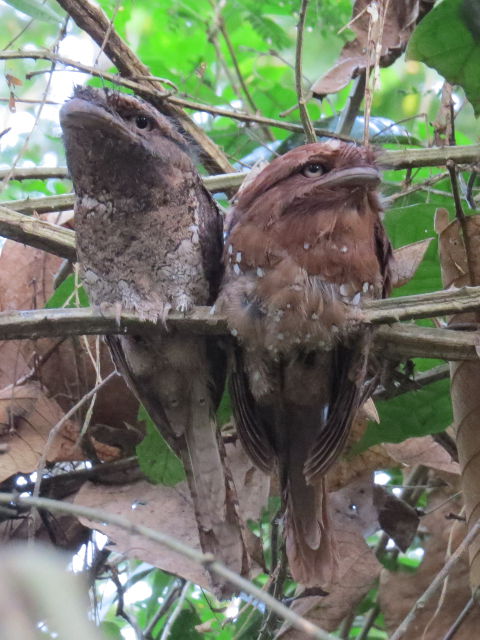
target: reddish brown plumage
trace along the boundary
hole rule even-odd
[[[381,222],[381,207],[376,190],[379,180],[372,150],[336,141],[301,146],[273,161],[241,193],[230,218],[224,256],[226,272],[219,304],[228,317],[232,333],[239,338],[231,380],[234,413],[241,440],[254,462],[267,472],[278,469],[286,507],[287,552],[293,577],[310,586],[326,583],[331,575],[334,562],[325,498],[324,474],[343,449],[353,417],[366,396],[369,330],[351,339],[346,329],[352,309],[365,298],[387,296],[390,286],[391,247]]]

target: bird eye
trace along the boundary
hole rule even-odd
[[[138,129],[146,129],[151,127],[151,119],[148,117],[144,115],[137,115],[135,119],[135,123]]]
[[[312,163],[305,166],[302,170],[302,174],[307,177],[316,177],[320,176],[325,172],[325,168],[320,164],[316,163]]]

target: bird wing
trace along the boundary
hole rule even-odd
[[[229,389],[232,400],[232,409],[238,434],[243,446],[254,463],[265,473],[270,473],[274,466],[276,457],[269,438],[268,431],[251,391],[243,360],[244,360],[243,350],[237,345],[234,351],[234,362],[229,381]]]

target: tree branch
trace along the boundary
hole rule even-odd
[[[462,147],[447,147],[435,149],[420,149],[404,151],[384,151],[379,154],[377,161],[380,166],[386,168],[403,169],[412,166],[433,166],[445,164],[450,157],[456,156],[463,163],[480,161],[480,145],[469,145]],[[59,196],[46,196],[39,198],[30,198],[23,200],[1,202],[0,205],[23,213],[30,214],[34,212],[41,213],[71,209],[74,203],[74,194],[66,194]],[[206,187],[212,192],[217,192],[240,186],[249,172],[245,171],[209,176],[203,178]],[[47,177],[50,171],[58,177],[67,177],[67,168],[42,168],[30,169],[16,169],[11,177],[17,179],[38,178],[44,171]],[[401,192],[386,199],[391,201],[423,187],[423,183]],[[431,184],[436,181],[435,177],[429,180],[424,184]],[[295,125],[302,131],[301,125]]]
[[[469,145],[461,147],[449,147],[425,149],[414,149],[405,151],[391,150],[382,151],[378,156],[377,161],[380,167],[400,170],[411,167],[434,166],[445,165],[450,157],[456,156],[458,161],[462,163],[472,163],[480,161],[480,145]],[[58,211],[73,207],[74,199],[74,194],[67,194],[60,196],[47,196],[40,198],[1,202],[0,206],[11,208],[18,211],[30,212],[34,210],[38,212]],[[249,172],[245,171],[208,176],[203,178],[205,185],[210,192],[217,192],[240,186]],[[68,171],[66,167],[38,167],[34,168],[15,169],[11,177],[18,180],[56,177],[61,178],[68,178]],[[438,179],[434,177],[409,189],[389,197],[388,200],[392,200],[434,183]],[[299,125],[292,125],[295,129],[303,132],[303,127]],[[9,170],[1,170],[0,179],[7,174]],[[322,135],[322,130],[316,129],[317,134]]]
[[[33,51],[6,51],[0,52],[0,59],[32,59],[36,60],[41,59],[55,61],[59,63],[130,89],[144,96],[149,96],[157,107],[159,102],[169,102],[178,106],[219,116],[235,119],[243,122],[269,126],[296,132],[305,132],[302,124],[292,123],[243,112],[219,107],[215,107],[177,96],[150,86],[145,86],[137,81],[106,72],[65,57],[53,54],[45,50]],[[348,141],[352,141],[351,137],[320,128],[315,128],[316,135],[342,139]],[[135,78],[146,77],[136,75]]]
[[[157,324],[141,320],[133,313],[123,313],[119,319],[112,313],[99,314],[89,307],[79,309],[48,309],[24,311],[8,311],[0,313],[0,340],[26,339],[75,335],[124,334],[146,333],[158,331]],[[398,359],[413,357],[440,358],[448,360],[474,360],[478,358],[476,347],[477,336],[470,332],[460,332],[444,329],[433,329],[414,325],[397,323],[391,326],[379,327],[374,334],[374,348],[387,358]],[[225,317],[211,313],[210,307],[198,307],[188,316],[178,312],[170,313],[167,320],[167,326],[182,332],[207,335],[228,335],[228,329]],[[363,317],[368,318],[368,310]]]
[[[320,640],[336,640],[333,636],[302,617],[248,580],[242,577],[214,559],[213,555],[202,553],[168,535],[136,523],[117,515],[107,513],[99,509],[95,509],[45,498],[20,497],[17,493],[0,493],[0,504],[9,505],[13,504],[28,509],[34,507],[56,513],[65,513],[95,521],[105,523],[122,528],[132,534],[140,535],[148,539],[163,545],[211,571],[250,595],[255,599],[263,603],[291,625],[302,632],[308,637]]]
[[[374,334],[374,349],[381,353],[383,357],[395,360],[415,357],[428,358],[435,358],[453,361],[460,360],[478,360],[476,345],[478,338],[472,332],[457,332],[452,330],[427,328],[416,325],[398,323],[391,326],[380,327]]]
[[[295,83],[299,110],[304,130],[307,143],[317,142],[317,138],[306,106],[306,102],[303,91],[302,81],[303,77],[302,68],[302,57],[304,29],[309,0],[302,0],[299,15],[299,20],[297,26],[296,53],[295,64]]]
[[[413,149],[386,151],[382,151],[379,155],[377,159],[378,164],[384,168],[397,169],[416,168],[426,166],[446,166],[448,160],[452,160],[458,163],[478,163],[480,160],[480,144],[475,145],[436,147],[417,149]]]
[[[152,77],[149,70],[119,36],[102,10],[92,5],[87,0],[57,0],[58,4],[68,13],[79,27],[87,33],[103,50],[117,68],[121,75],[128,77],[141,76],[147,79],[139,80],[139,84],[146,88],[158,87],[159,81]],[[224,153],[207,135],[201,128],[197,126],[181,108],[164,100],[148,96],[149,100],[164,113],[177,119],[188,134],[192,137],[202,150],[205,157],[206,166],[215,172],[222,173],[232,171],[233,169]]]
[[[64,179],[68,178],[68,171],[66,167],[43,167],[26,168],[16,168],[12,170],[6,169],[0,170],[0,180],[3,180],[9,173],[11,180],[42,179],[48,179],[55,178]]]
[[[29,216],[35,214],[40,214],[63,211],[72,209],[74,205],[75,195],[72,193],[67,194],[50,196],[44,196],[36,198],[28,198],[20,200],[12,200],[0,202],[0,207],[5,210],[6,209]]]
[[[75,233],[72,231],[36,218],[26,216],[0,205],[0,235],[14,240],[54,254],[72,261],[76,261]]]
[[[431,293],[413,295],[386,299],[365,301],[363,305],[363,320],[375,324],[379,324],[417,319],[428,318],[455,313],[478,310],[480,306],[480,287],[463,287],[459,289],[443,290]]]

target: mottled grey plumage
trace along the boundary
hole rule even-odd
[[[204,187],[188,153],[187,142],[171,121],[149,105],[132,96],[104,90],[78,88],[60,112],[68,165],[76,193],[75,214],[78,254],[91,303],[100,308],[136,311],[144,318],[164,320],[170,309],[186,312],[195,305],[209,305],[215,300],[221,276],[222,221],[216,205]],[[247,565],[242,533],[235,507],[235,489],[224,464],[224,451],[214,418],[224,383],[224,356],[212,339],[164,330],[153,335],[109,337],[108,341],[116,363],[164,436],[184,462],[195,509],[202,547],[239,572],[246,573]]]

